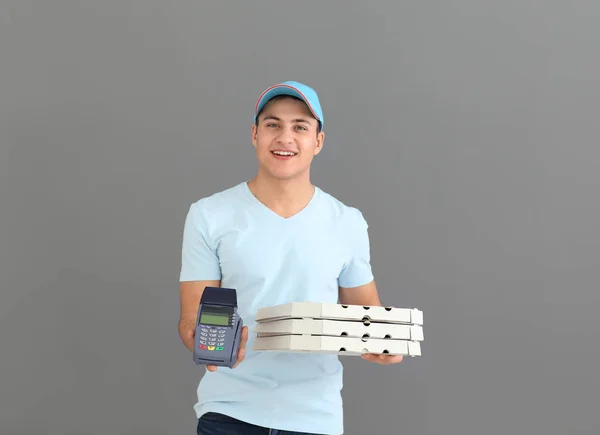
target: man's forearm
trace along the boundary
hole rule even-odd
[[[381,303],[375,281],[374,281],[362,286],[351,288],[346,288],[340,287],[339,294],[340,303],[350,305],[375,306],[381,306]]]

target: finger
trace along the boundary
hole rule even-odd
[[[240,348],[241,348],[245,349],[248,338],[248,327],[246,326],[245,325],[242,329],[240,344]]]
[[[370,354],[366,359],[371,362],[379,364],[385,364],[387,363],[386,359],[384,355],[374,354]]]
[[[382,363],[385,364],[394,364],[398,363],[402,361],[403,357],[402,355],[382,355]]]
[[[403,355],[397,355],[375,354],[364,354],[360,356],[366,360],[372,362],[382,364],[393,364],[400,363],[403,359]]]
[[[206,369],[211,372],[215,372],[217,370],[217,366],[213,365],[206,365]]]
[[[377,362],[379,359],[379,355],[375,354],[367,353],[361,355],[361,358],[371,362]]]
[[[242,329],[240,343],[238,351],[237,359],[236,364],[232,367],[234,368],[238,366],[244,359],[245,355],[246,344],[248,339],[248,327],[244,326]]]
[[[238,357],[240,361],[244,359],[247,341],[248,341],[248,326],[243,326],[242,330],[239,349],[238,350]]]

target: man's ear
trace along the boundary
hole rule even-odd
[[[254,148],[257,148],[257,134],[258,130],[256,124],[252,124],[251,129],[251,138],[252,144]]]
[[[314,152],[314,155],[316,155],[321,152],[324,143],[325,135],[323,131],[322,131],[318,133],[317,138],[317,145]]]

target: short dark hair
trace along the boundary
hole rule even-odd
[[[260,116],[263,111],[273,103],[284,99],[291,99],[299,101],[305,104],[306,105],[305,101],[297,97],[289,95],[277,95],[268,101],[258,113],[257,112],[256,118],[255,125],[258,126],[258,121]],[[321,132],[321,125],[320,121],[313,116],[313,118],[317,120],[317,134]]]

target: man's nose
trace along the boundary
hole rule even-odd
[[[287,144],[292,143],[293,139],[293,131],[289,128],[284,128],[283,130],[282,128],[280,135],[278,136],[278,140],[279,142]]]

